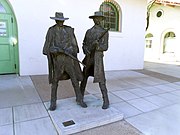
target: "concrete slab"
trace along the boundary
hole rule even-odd
[[[138,110],[138,109],[131,105],[126,102],[119,102],[121,103],[117,103],[110,105],[113,107],[117,109],[121,112],[123,113],[124,117],[125,118],[132,117],[142,113],[142,111]]]
[[[47,118],[44,118],[28,121],[23,122],[15,123],[14,127],[15,135],[58,135],[54,126],[49,117],[45,117]]]
[[[163,91],[165,92],[163,93],[168,92],[175,91],[176,89],[169,86],[165,84],[161,85],[158,85],[154,86],[154,87],[159,89]],[[170,84],[170,83],[169,82],[169,84]]]
[[[175,95],[180,96],[180,90],[171,92],[170,93]]]
[[[12,124],[10,125],[0,126],[0,135],[13,135],[13,125]]]
[[[21,106],[13,107],[14,117],[14,121],[15,123],[18,122],[26,121],[40,118],[47,117],[48,117],[48,115],[47,111],[44,106],[43,103],[36,103],[38,104],[33,104],[25,105]]]
[[[129,83],[129,82],[122,79],[120,80],[116,80],[110,79],[112,80],[109,79],[105,82],[107,82],[107,89],[110,91],[124,90],[127,89],[136,88],[137,86],[131,83]]]
[[[180,90],[180,85],[178,85],[178,81],[176,85],[176,83],[171,83],[165,84],[165,85],[175,89],[178,90]]]
[[[29,76],[20,77],[16,75],[9,75],[11,76],[6,75],[2,75],[1,77],[0,75],[0,83],[1,81],[0,88],[0,108],[4,108],[9,107],[21,105],[33,103],[37,103],[42,101],[41,100]]]
[[[157,95],[168,100],[174,103],[180,103],[180,97],[176,95],[169,93],[165,93]]]
[[[126,119],[126,121],[127,121],[146,135],[178,135],[180,134],[180,130],[179,126],[180,122],[180,114],[179,116],[180,110],[180,106],[179,104],[175,104],[167,107],[152,111],[152,112],[145,113],[138,115],[137,116]]]
[[[143,87],[141,88],[153,94],[160,94],[165,92],[160,89],[153,86],[149,86],[147,87]]]
[[[5,109],[0,109],[0,126],[10,124],[14,123],[13,122],[12,109],[13,108],[3,108]]]
[[[130,92],[138,96],[139,97],[144,97],[152,95],[152,93],[146,91],[140,88],[137,88],[128,90]]]
[[[144,97],[144,99],[160,107],[162,107],[167,106],[172,104],[172,102],[168,101],[168,100],[156,95],[152,95],[154,96]]]
[[[57,105],[57,109],[54,111],[49,111],[50,116],[53,122],[59,133],[64,134],[70,134],[75,133],[89,129],[107,124],[114,122],[119,121],[123,119],[123,114],[115,108],[113,107],[111,107],[105,110],[102,109],[102,102],[94,96],[92,95],[87,95],[84,97],[84,101],[87,103],[88,107],[87,108],[83,108],[75,104],[75,97],[67,99],[58,100]],[[49,102],[46,102],[45,104],[48,109],[49,106]]]
[[[128,101],[127,102],[140,110],[144,112],[148,112],[154,110],[154,109],[158,109],[159,107],[150,102],[147,101],[142,98],[138,98],[140,99],[136,99]]]
[[[119,91],[111,92],[114,94],[124,100],[130,100],[134,99],[139,98],[139,97],[132,93],[127,91],[128,90],[122,90],[124,91]]]

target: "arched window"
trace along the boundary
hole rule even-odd
[[[116,2],[112,0],[105,0],[100,6],[100,11],[102,11],[104,16],[105,16],[105,20],[104,20],[102,25],[103,25],[104,28],[110,28],[111,31],[121,31],[121,26],[120,22],[122,17],[121,16],[121,11],[120,7],[117,2]]]
[[[172,38],[176,37],[174,32],[169,32],[165,34],[165,38]]]
[[[149,33],[145,36],[146,40],[146,48],[151,48],[152,46],[152,41],[153,35],[150,33]]]
[[[163,53],[174,53],[176,48],[176,42],[175,38],[176,36],[174,32],[167,32],[164,37],[164,38]]]
[[[0,2],[0,13],[6,13],[6,11],[2,4]]]

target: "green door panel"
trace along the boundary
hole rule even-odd
[[[12,16],[8,14],[0,14],[0,74],[11,73],[15,73],[16,69],[15,71],[15,50],[14,46],[10,44],[10,39],[13,35],[12,31],[13,27],[13,24],[11,20],[12,18]]]

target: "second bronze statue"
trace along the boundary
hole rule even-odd
[[[83,43],[83,51],[86,56],[85,57],[83,60],[83,63],[87,66],[83,68],[83,80],[81,83],[80,87],[82,95],[84,96],[85,89],[89,75],[94,77],[94,83],[99,83],[99,87],[100,87],[103,99],[103,104],[102,108],[106,110],[109,106],[109,102],[108,93],[106,86],[106,81],[104,69],[103,59],[104,55],[103,52],[108,50],[108,41],[109,37],[108,30],[105,30],[101,25],[101,21],[105,18],[102,13],[103,12],[97,11],[91,16],[88,17],[91,19],[93,19],[94,23],[94,26],[91,28],[87,30]]]

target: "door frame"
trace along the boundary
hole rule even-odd
[[[19,74],[19,51],[18,36],[18,29],[17,22],[14,11],[11,4],[10,4],[9,0],[0,0],[0,2],[5,9],[6,11],[5,15],[6,14],[11,15],[12,27],[12,31],[13,39],[14,37],[17,41],[16,45],[14,46],[14,50],[15,64],[16,68],[15,69],[15,74]]]

